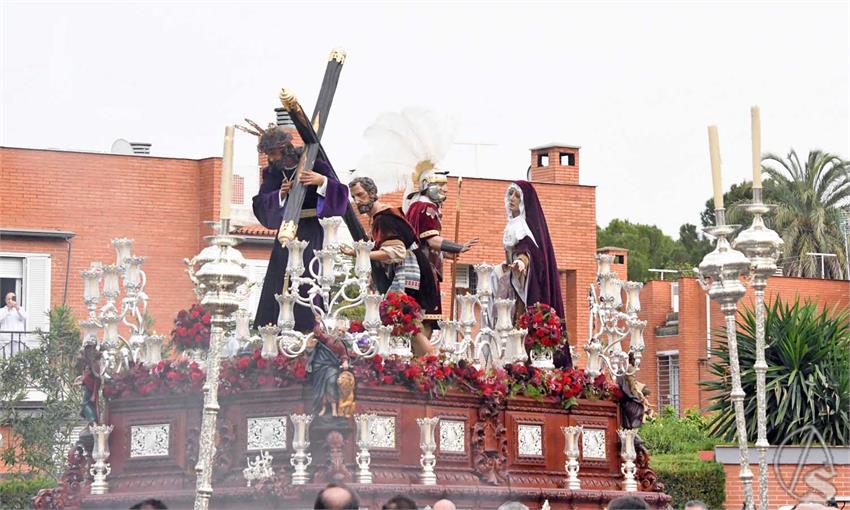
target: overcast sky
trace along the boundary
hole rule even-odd
[[[280,87],[293,88],[308,111],[313,107],[330,49],[341,45],[348,53],[323,142],[337,170],[354,167],[365,149],[362,133],[380,112],[421,105],[458,118],[458,143],[478,143],[477,166],[474,145],[456,145],[445,164],[457,174],[508,179],[523,178],[529,163],[529,147],[555,141],[581,146],[581,184],[597,185],[597,219],[602,226],[615,217],[658,225],[674,237],[683,222],[698,223],[698,215],[711,192],[706,125],[718,124],[725,185],[750,177],[749,106],[761,106],[764,150],[784,154],[792,147],[804,155],[811,147],[850,156],[850,8],[848,2],[762,3],[493,3],[372,4],[211,2],[53,3],[2,1],[0,36],[0,146],[108,151],[115,138],[152,143],[152,155],[197,158],[220,155],[224,125],[249,117],[264,124],[272,120]],[[245,173],[256,163],[255,141],[241,134],[236,145],[237,166]]]

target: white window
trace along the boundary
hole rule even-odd
[[[679,395],[679,355],[678,351],[667,351],[657,353],[657,377],[658,399],[658,406],[659,410],[663,410],[667,406],[672,406],[678,414],[680,408]]]
[[[247,305],[247,309],[251,312],[253,321],[256,313],[268,265],[268,260],[247,259],[248,264],[249,282],[252,283],[248,296]]]
[[[671,296],[672,310],[675,314],[679,312],[679,282],[671,282]]]
[[[0,253],[0,286],[2,290],[3,300],[7,292],[15,292],[18,297],[19,304],[27,312],[27,319],[24,327],[26,332],[34,332],[39,329],[46,331],[49,327],[48,313],[51,305],[51,259],[49,255],[38,254]],[[37,335],[32,333],[21,339],[30,344],[38,339]],[[6,337],[4,343],[10,340]]]

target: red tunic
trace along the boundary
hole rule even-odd
[[[429,263],[434,274],[439,293],[439,284],[443,279],[443,258],[442,251],[438,249],[432,249],[428,243],[428,239],[441,235],[442,226],[441,221],[441,211],[439,207],[430,201],[419,200],[411,203],[406,216],[408,221],[415,231],[418,241],[427,257]]]

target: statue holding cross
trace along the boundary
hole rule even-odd
[[[264,130],[252,123],[254,131],[260,138],[257,150],[267,155],[269,163],[262,173],[262,182],[258,194],[252,198],[254,215],[265,228],[276,229],[278,242],[274,243],[255,319],[255,327],[277,322],[278,304],[274,296],[281,293],[287,264],[288,252],[283,245],[295,237],[310,244],[304,251],[305,268],[313,257],[313,250],[322,248],[323,232],[318,219],[342,215],[354,239],[365,239],[365,233],[349,204],[347,186],[340,183],[320,142],[345,56],[341,50],[334,50],[330,55],[325,75],[312,119],[308,120],[296,97],[285,90],[281,91],[280,99],[296,127],[304,143],[303,149],[294,147],[291,135],[274,125]],[[308,308],[298,306],[295,310],[295,329],[304,332],[312,331],[316,322]]]

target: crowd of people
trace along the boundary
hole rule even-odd
[[[313,506],[313,510],[357,510],[361,509],[359,497],[355,491],[343,484],[331,483],[319,492]],[[607,506],[601,508],[607,510],[646,510],[650,508],[644,500],[635,496],[623,496],[610,501]],[[382,510],[418,510],[422,508],[410,497],[402,495],[397,495],[392,497],[382,506]],[[130,510],[167,510],[167,506],[160,500],[151,498],[141,502],[131,507]],[[445,496],[429,506],[430,510],[457,510],[456,504]],[[529,510],[529,506],[517,501],[508,501],[499,506],[494,510]],[[707,506],[699,500],[688,501],[684,510],[708,510]]]

